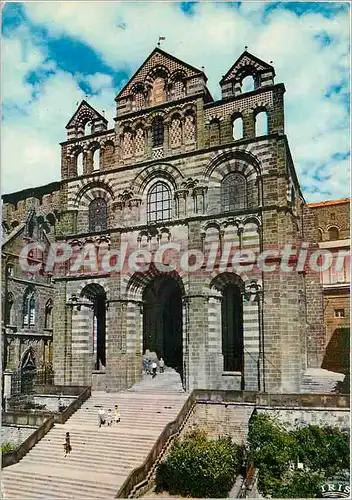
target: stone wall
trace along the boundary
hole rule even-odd
[[[195,407],[193,412],[183,430],[182,435],[195,429],[200,429],[206,432],[207,435],[214,438],[223,435],[230,435],[235,442],[240,443],[246,441],[248,430],[249,420],[255,409],[259,413],[261,413],[269,415],[285,425],[286,428],[292,428],[296,426],[309,425],[317,425],[323,427],[328,426],[335,427],[345,431],[350,429],[350,413],[348,409],[339,408],[317,407],[266,407],[261,406],[251,403],[232,403],[198,402]]]
[[[38,427],[23,425],[10,424],[6,425],[2,424],[1,429],[1,440],[2,444],[10,443],[16,448],[20,446]]]
[[[286,429],[308,425],[316,425],[322,427],[328,426],[331,427],[335,427],[345,431],[350,429],[350,412],[347,410],[332,408],[269,408],[256,407],[257,413],[262,413],[270,416],[278,420],[284,425]]]

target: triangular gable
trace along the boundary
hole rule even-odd
[[[99,119],[106,123],[108,122],[106,118],[92,107],[86,100],[82,100],[78,108],[66,126],[66,129],[70,128],[76,125],[77,122],[82,123],[82,122],[86,123],[87,121],[91,121]]]
[[[146,77],[154,67],[161,66],[165,68],[171,74],[177,71],[183,71],[187,77],[198,75],[203,73],[202,71],[165,52],[159,48],[155,48],[149,56],[134,74],[129,81],[120,92],[115,99],[116,100],[129,94],[133,86],[138,83],[143,83]]]
[[[20,223],[14,228],[4,237],[1,243],[2,243],[2,248],[11,241],[17,236],[25,229],[26,225],[26,223]]]
[[[232,80],[242,68],[250,66],[254,67],[258,73],[266,71],[271,71],[275,77],[275,72],[274,67],[259,59],[255,56],[246,51],[244,51],[241,55],[236,61],[233,65],[223,77],[220,82],[220,85],[226,81]]]

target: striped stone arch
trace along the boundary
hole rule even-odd
[[[180,78],[186,79],[187,75],[185,71],[181,69],[176,69],[178,70],[173,71],[170,76],[169,79],[172,83]]]
[[[249,113],[253,113],[255,115],[259,113],[259,112],[263,112],[263,111],[267,113],[269,112],[269,102],[262,101],[258,101],[260,102],[256,102],[250,109],[249,107]]]
[[[183,109],[181,106],[176,106],[169,110],[168,110],[164,116],[165,118],[165,122],[166,122],[170,121],[172,117],[176,114],[179,114],[182,118],[184,110]]]
[[[260,218],[256,216],[250,215],[246,217],[245,217],[242,222],[243,224],[244,225],[248,223],[253,223],[257,225],[258,229],[262,226],[262,222]]]
[[[205,124],[207,126],[209,126],[212,121],[215,120],[219,120],[217,121],[222,122],[224,119],[222,115],[218,115],[214,114],[215,115],[211,115],[206,119]]]
[[[87,145],[87,149],[92,150],[100,149],[101,145],[101,141],[99,139],[95,138],[95,139],[88,142]]]
[[[89,279],[82,281],[79,282],[79,286],[76,291],[76,295],[81,298],[81,295],[84,289],[89,285],[99,285],[104,289],[106,296],[107,300],[110,296],[110,291],[109,287],[106,283],[106,280],[101,279],[97,278],[99,279]],[[69,295],[68,293],[67,298],[69,298],[70,294]]]
[[[229,283],[234,284],[239,287],[241,291],[245,291],[245,282],[242,277],[237,274],[230,272],[222,272],[217,274],[213,277],[209,283],[209,288],[214,289],[220,292],[222,292]]]
[[[149,166],[139,173],[131,183],[130,188],[137,194],[142,194],[145,188],[150,181],[154,179],[158,179],[162,180],[163,178],[169,181],[173,186],[176,190],[181,184],[184,179],[184,177],[180,171],[174,166],[169,164],[164,164],[156,163],[156,164]]]
[[[166,112],[162,110],[157,110],[153,112],[147,117],[146,118],[146,126],[151,126],[153,121],[155,117],[160,116],[161,116],[164,121],[167,116]]]
[[[104,149],[107,145],[113,145],[111,146],[115,147],[115,143],[113,139],[114,138],[110,138],[108,139],[104,139],[104,141],[102,141],[101,145]]]
[[[184,115],[189,111],[193,111],[191,112],[196,113],[196,108],[193,104],[189,103],[187,103],[182,106],[183,115]]]
[[[221,228],[221,223],[217,221],[208,221],[203,224],[201,229],[201,233],[205,233],[209,228],[214,228],[218,230],[220,234]]]
[[[162,75],[162,77],[166,79],[164,80],[169,80],[170,72],[166,66],[159,64],[158,64],[151,69],[145,78],[144,83],[146,87],[146,88],[151,85],[152,85],[154,80],[158,77]]]
[[[254,155],[247,151],[235,150],[237,151],[226,151],[214,157],[207,166],[204,176],[205,181],[209,181],[211,178],[220,182],[224,177],[227,174],[235,171],[244,174],[247,179],[259,176],[261,172],[260,164]]]
[[[112,186],[110,182],[105,180],[104,181],[96,179],[91,180],[87,180],[83,179],[80,183],[80,188],[74,200],[73,204],[73,208],[77,209],[83,207],[87,207],[93,199],[100,197],[104,199],[109,203],[111,201],[115,198]]]
[[[137,300],[142,301],[143,293],[148,284],[156,277],[161,276],[170,277],[175,279],[179,285],[181,290],[182,296],[186,295],[186,289],[184,280],[180,274],[176,271],[171,269],[167,266],[162,266],[160,263],[157,267],[151,263],[147,272],[133,272],[131,271],[125,274],[121,286],[121,292],[125,294],[126,298],[130,300]]]

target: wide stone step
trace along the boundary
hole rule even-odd
[[[118,462],[132,460],[139,460],[148,454],[152,447],[152,444],[150,447],[131,450],[126,447],[122,448],[117,447],[107,450],[103,447],[99,448],[94,452],[94,450],[89,450],[84,446],[75,446],[70,455],[70,459],[76,460],[76,456],[80,461],[93,460],[97,461],[97,457],[101,457],[98,460],[102,463]],[[35,448],[30,452],[32,458],[37,460],[39,458],[57,459],[63,456],[64,452],[63,445],[61,448],[57,446],[56,450],[45,448]],[[108,457],[113,454],[112,458]]]
[[[154,440],[150,439],[138,442],[138,441],[129,442],[127,439],[119,441],[107,440],[86,440],[88,439],[83,437],[79,439],[71,439],[71,444],[72,448],[82,450],[92,448],[93,452],[97,452],[101,449],[104,449],[108,452],[127,450],[131,450],[132,448],[136,448],[140,450],[148,450],[154,444]],[[39,443],[30,451],[39,450],[44,450],[63,449],[63,439],[59,437],[52,437],[43,443]]]
[[[36,457],[36,466],[47,467],[56,467],[59,465],[62,469],[73,468],[77,471],[78,470],[89,472],[91,474],[94,470],[94,466],[97,466],[97,460],[88,460],[84,461],[76,459],[72,456],[64,458],[62,454],[60,457]],[[115,474],[127,476],[132,470],[140,465],[142,465],[144,456],[139,458],[141,459],[126,460],[122,463],[117,460],[114,462],[108,463],[100,462],[98,470],[103,473],[113,475]],[[59,462],[65,460],[68,465],[62,465],[64,464]]]
[[[20,483],[23,489],[23,484],[29,482],[30,484],[39,483],[46,485],[51,482],[59,480],[62,487],[64,488],[79,487],[82,491],[97,488],[97,481],[93,480],[85,479],[84,482],[82,480],[64,477],[57,478],[49,473],[41,475],[25,471],[14,471],[7,469],[5,477],[5,483],[9,483],[9,479],[11,479],[11,484],[16,485]],[[116,487],[102,482],[99,485],[99,490],[103,493],[116,492]]]
[[[64,424],[56,424],[42,440],[18,463],[3,470],[2,479],[7,500],[78,499],[90,500],[105,499],[114,499],[117,492],[132,470],[142,465],[160,434],[168,423],[175,419],[187,398],[187,394],[181,393],[174,396],[167,393],[136,393],[130,392],[110,394],[103,392],[94,392],[91,396],[73,416]],[[106,411],[111,408],[113,417],[115,403],[119,405],[121,420],[117,425],[98,427],[98,410],[102,405]],[[66,432],[70,432],[72,451],[68,457],[64,457],[64,444]]]
[[[114,449],[114,456],[111,458],[103,456],[103,458],[99,458],[100,463],[108,464],[108,465],[116,463],[116,464],[133,462],[143,460],[148,454],[151,449],[151,446],[149,450],[135,450],[131,452],[127,449]],[[98,453],[88,452],[82,447],[81,449],[75,448],[71,453],[69,458],[74,461],[78,460],[82,462],[96,462],[98,456],[104,453],[104,449],[97,450]],[[32,454],[32,458],[36,460],[42,459],[53,460],[60,460],[64,454],[64,450],[55,453],[51,450],[41,450],[33,450]],[[81,457],[84,452],[84,459]]]

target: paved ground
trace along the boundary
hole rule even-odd
[[[143,380],[134,385],[128,392],[156,392],[160,392],[175,393],[184,392],[182,385],[181,378],[177,372],[171,368],[166,367],[164,373],[158,373],[154,379],[149,375],[143,373]]]

